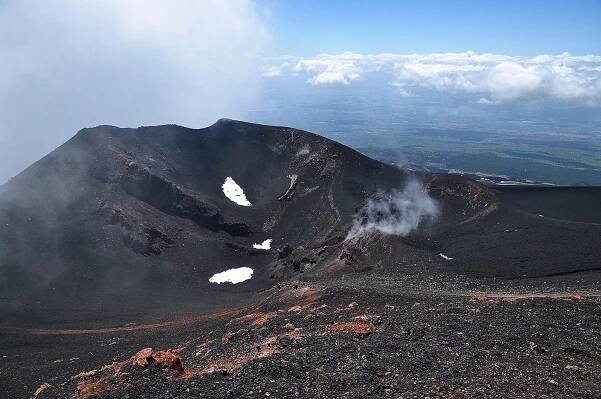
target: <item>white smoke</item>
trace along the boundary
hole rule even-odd
[[[80,128],[106,124],[128,127],[173,123],[196,127],[206,126],[223,117],[239,119],[260,100],[260,77],[263,55],[269,46],[270,36],[261,7],[251,0],[86,0],[0,0],[0,184],[75,134]]]
[[[440,215],[440,207],[437,201],[428,195],[418,180],[410,179],[402,191],[394,190],[377,199],[371,199],[365,207],[361,210],[352,227],[346,239],[352,239],[373,232],[378,232],[388,235],[406,236],[416,229],[423,223],[434,221]]]

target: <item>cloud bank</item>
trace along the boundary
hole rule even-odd
[[[239,117],[257,97],[264,49],[269,43],[269,36],[259,12],[251,0],[176,0],[170,1],[148,0],[50,0],[46,1],[10,0],[0,2],[0,149],[0,183],[69,138],[82,127],[106,124],[129,126],[176,123],[197,127],[213,122],[220,117]]]
[[[415,89],[423,88],[443,92],[473,94],[480,104],[488,104],[535,100],[558,100],[590,106],[601,106],[601,56],[592,55],[576,56],[566,53],[558,55],[541,55],[533,57],[510,56],[497,54],[479,54],[470,51],[462,53],[399,54],[358,54],[347,52],[336,55],[325,54],[308,59],[288,57],[280,65],[276,59],[269,66],[272,76],[291,74],[307,75],[306,81],[312,85],[331,84],[348,85],[357,80],[366,79],[373,74],[386,74],[391,84],[396,87],[401,95],[410,96]]]

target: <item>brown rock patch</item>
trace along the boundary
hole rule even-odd
[[[77,385],[75,395],[76,398],[81,399],[85,399],[100,395],[106,393],[112,389],[112,386],[103,379],[97,380],[93,380],[89,379],[83,381]]]

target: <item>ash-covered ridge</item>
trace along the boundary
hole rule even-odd
[[[208,128],[193,129],[172,125],[126,129],[106,125],[81,130],[76,136],[0,188],[0,289],[4,295],[0,310],[7,325],[66,323],[100,319],[127,320],[131,318],[213,310],[245,303],[282,280],[303,275],[318,278],[370,270],[395,271],[418,264],[446,272],[507,278],[562,275],[599,269],[600,225],[536,214],[532,209],[523,210],[507,196],[468,179],[456,176],[409,172],[375,161],[349,148],[317,135],[291,128],[267,126],[222,119]],[[237,284],[212,284],[209,278],[225,270],[251,268],[253,277]],[[401,230],[372,228],[384,217],[405,223],[405,214],[417,208],[422,213]],[[422,196],[429,200],[428,206],[415,206]],[[408,186],[413,187],[410,196],[398,197]],[[254,246],[272,239],[268,248]],[[360,227],[368,219],[370,228]]]

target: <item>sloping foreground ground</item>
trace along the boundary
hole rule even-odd
[[[9,397],[28,397],[36,392],[39,398],[279,398],[421,398],[425,397],[486,398],[510,397],[515,398],[598,398],[601,381],[601,348],[598,338],[601,331],[601,291],[586,283],[565,285],[548,281],[555,289],[540,290],[526,284],[519,286],[498,285],[493,290],[481,282],[457,278],[425,281],[421,276],[407,277],[363,273],[354,279],[342,278],[326,282],[290,282],[271,289],[263,301],[248,307],[196,320],[188,319],[176,323],[111,330],[27,330],[3,336],[2,390]],[[35,348],[55,347],[41,352]],[[25,346],[32,349],[30,353],[23,353]]]

